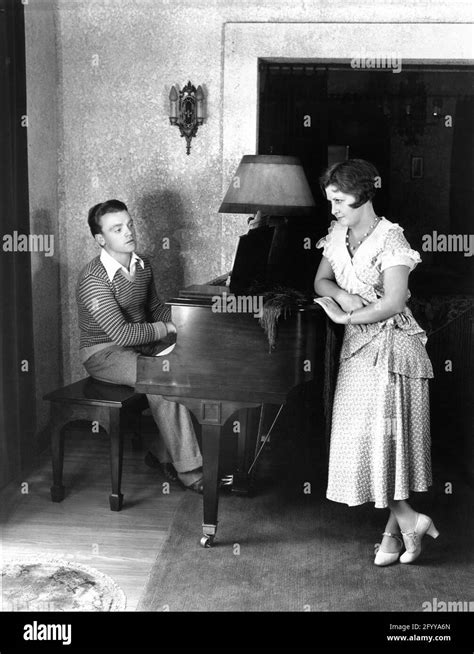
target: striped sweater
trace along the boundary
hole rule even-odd
[[[79,276],[76,291],[80,332],[80,347],[82,356],[86,347],[88,351],[100,348],[100,344],[116,344],[124,347],[141,345],[162,339],[168,334],[165,323],[171,320],[170,309],[160,301],[156,293],[151,265],[146,257],[142,257],[144,268],[137,264],[133,281],[128,280],[120,271],[116,272],[111,282],[98,255],[84,267]]]

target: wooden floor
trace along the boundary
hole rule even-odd
[[[127,598],[127,611],[135,611],[153,565],[163,546],[171,523],[185,491],[175,484],[170,485],[170,494],[163,494],[162,485],[165,481],[158,471],[149,468],[143,463],[145,451],[133,452],[130,439],[125,439],[122,491],[124,495],[124,506],[121,512],[112,512],[109,508],[110,478],[108,438],[103,434],[94,434],[87,430],[69,430],[66,440],[64,478],[66,497],[62,503],[53,503],[50,498],[51,474],[51,462],[48,454],[42,455],[34,471],[25,479],[10,485],[0,491],[0,559],[11,558],[24,554],[57,557],[89,565],[110,576],[122,588]],[[459,481],[459,464],[450,464],[448,454],[434,449],[434,477],[443,486],[444,480]],[[322,475],[326,466],[324,452],[311,461],[319,461]],[[196,548],[201,534],[201,522],[196,525]],[[292,457],[283,451],[283,458],[287,461]]]
[[[133,452],[129,439],[125,441],[122,489],[124,496],[124,508],[118,513],[109,510],[110,479],[107,437],[102,434],[93,434],[89,431],[71,430],[66,437],[64,479],[67,495],[62,503],[53,503],[50,498],[51,468],[49,455],[40,457],[37,468],[24,481],[28,486],[12,483],[0,492],[1,522],[0,558],[15,557],[22,554],[49,555],[89,565],[112,577],[127,595],[127,612],[135,610],[153,564],[160,552],[176,509],[185,490],[172,483],[169,494],[163,494],[163,479],[157,471],[149,468],[143,462],[145,452]],[[200,525],[196,526],[196,543],[200,536]]]

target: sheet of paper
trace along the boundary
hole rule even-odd
[[[156,354],[153,356],[163,356],[168,354],[174,350],[176,343],[173,343],[173,344]]]

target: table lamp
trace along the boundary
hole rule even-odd
[[[249,220],[249,233],[240,237],[230,281],[230,290],[235,293],[246,293],[257,287],[269,289],[279,284],[300,290],[307,290],[312,283],[308,276],[314,275],[303,247],[303,236],[297,232],[298,218],[311,216],[315,209],[315,203],[301,162],[298,157],[275,155],[243,155],[219,209],[219,213],[251,213],[255,216]]]
[[[263,214],[286,217],[308,215],[314,210],[315,203],[302,166],[299,158],[291,156],[269,155],[244,155],[232,180],[219,210],[220,213],[256,213],[260,210]]]

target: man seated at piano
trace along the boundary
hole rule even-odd
[[[88,224],[93,236],[101,248],[101,253],[85,266],[79,276],[76,293],[80,332],[80,358],[88,374],[99,381],[135,386],[137,361],[141,347],[156,342],[176,333],[176,327],[171,321],[170,309],[159,300],[155,288],[152,268],[147,258],[136,254],[136,240],[134,226],[126,205],[118,200],[109,200],[92,206],[88,214]],[[160,466],[165,475],[170,479],[178,478],[184,486],[198,493],[203,493],[202,458],[189,411],[183,405],[168,401],[159,395],[147,395],[150,408],[159,431],[151,446],[146,460]]]

